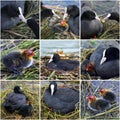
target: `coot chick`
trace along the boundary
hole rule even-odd
[[[22,7],[21,8],[24,12],[24,7],[25,1],[24,0],[22,1],[2,1],[1,4],[1,30],[9,29],[15,26],[19,22],[19,18],[18,17],[20,13],[19,12],[18,7]]]
[[[51,82],[48,89],[45,92],[43,96],[44,101],[48,107],[52,108],[54,112],[64,114],[71,112],[75,110],[75,104],[79,102],[79,92],[74,90],[74,89],[69,88],[65,87],[61,88],[58,88],[56,82]]]
[[[79,61],[73,60],[67,60],[63,59],[65,60],[60,59],[60,56],[59,55],[55,53],[55,54],[52,55],[50,59],[46,64],[47,67],[53,69],[67,71],[71,71],[75,69],[79,66]]]
[[[100,35],[103,29],[103,27],[102,23],[101,23],[99,18],[95,11],[94,11],[90,8],[88,4],[84,3],[80,6],[82,6],[81,9],[81,38],[84,39],[88,39],[93,38]]]
[[[103,97],[104,99],[112,103],[113,102],[115,102],[116,98],[115,92],[114,94],[113,91],[112,91],[108,89],[102,89],[101,88],[100,93]]]
[[[104,19],[104,21],[111,20],[115,20],[119,22],[119,13],[117,12],[112,12],[108,14]]]
[[[25,50],[22,52],[13,52],[6,54],[8,55],[3,56],[2,61],[5,66],[16,75],[20,75],[23,68],[29,68],[32,64],[33,66],[33,57],[35,54],[32,50],[28,49],[26,50]]]
[[[100,98],[95,97],[97,96],[90,95],[87,97],[88,101],[88,105],[89,109],[95,112],[103,112],[109,108],[110,108],[110,104],[107,100]]]
[[[108,78],[118,77],[119,75],[119,49],[116,47],[109,46],[106,44],[101,44],[101,45],[97,47],[97,48],[92,54],[90,58],[90,61],[86,68],[86,69],[88,72],[93,70],[96,71],[97,75],[104,79],[110,79]]]
[[[26,104],[22,105],[18,112],[18,114],[24,116],[22,117],[32,116],[34,111],[34,109],[31,102],[28,103],[30,104]]]
[[[73,33],[77,35],[79,35],[79,26],[80,28],[79,21],[79,8],[75,5],[70,5],[68,6],[67,7],[67,13],[69,16],[68,22],[69,28],[69,30]]]
[[[15,90],[7,95],[3,104],[4,107],[7,111],[11,113],[15,111],[16,110],[20,109],[20,107],[24,105],[25,103],[26,105],[26,97],[22,91],[20,86],[15,86],[14,89]]]

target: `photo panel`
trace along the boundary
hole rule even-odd
[[[81,119],[113,119],[119,119],[119,95],[120,81],[113,81],[112,78],[110,82],[110,80],[102,81],[97,81],[93,80],[89,81],[82,81],[81,90]]]
[[[53,80],[55,81],[41,81],[41,119],[73,119],[79,119],[80,107],[79,96],[80,94],[79,81],[59,81]]]
[[[80,37],[80,1],[78,0],[71,0],[73,1],[67,0],[58,0],[54,1],[48,0],[42,0],[41,3],[41,39],[79,39]]]
[[[39,39],[39,0],[17,0],[19,1],[13,0],[2,0],[0,1],[1,5],[1,35],[1,39]]]
[[[2,81],[1,84],[1,105],[0,103],[1,109],[1,119],[33,119],[39,119],[39,82],[37,81]]]
[[[95,41],[93,40],[87,41],[89,40],[83,40],[81,43],[81,79],[84,80],[98,80],[109,79],[118,80],[119,78],[119,60],[120,62],[119,53],[120,55],[119,48],[119,40],[108,40],[110,41],[103,40],[98,41],[100,40]]]
[[[79,41],[74,41],[70,40],[72,41],[41,41],[41,80],[73,80],[78,80],[79,78],[79,70],[80,66],[79,55]],[[70,44],[67,43],[69,42]]]
[[[39,47],[39,41],[37,40],[1,40],[1,79],[4,80],[33,80],[38,79],[39,81],[39,56],[40,52]]]
[[[120,1],[118,0],[89,0],[82,0],[81,3],[81,39],[118,39],[119,37],[119,7]]]

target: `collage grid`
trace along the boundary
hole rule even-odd
[[[63,17],[65,14],[64,8],[70,4],[71,5],[76,4],[79,8],[79,10],[81,17],[83,13],[81,6],[84,2],[88,4],[93,7],[92,9],[96,10],[100,18],[104,18],[107,14],[109,10],[114,11],[120,12],[119,10],[120,2],[119,0],[55,0],[27,0],[27,3],[33,3],[29,5],[25,5],[27,9],[25,13],[25,19],[34,18],[39,24],[39,39],[36,38],[36,33],[28,27],[29,25],[21,21],[16,24],[18,26],[11,27],[11,29],[7,30],[2,29],[2,12],[2,2],[8,2],[14,0],[0,0],[1,4],[1,20],[0,24],[1,28],[0,40],[0,56],[1,60],[0,71],[1,78],[0,83],[0,120],[9,119],[33,119],[38,120],[57,119],[67,119],[90,120],[92,119],[97,120],[119,119],[120,110],[119,103],[120,105],[119,89],[120,91],[119,72],[119,59],[115,64],[111,62],[111,67],[105,68],[101,68],[102,72],[98,71],[87,71],[86,73],[86,68],[88,64],[88,60],[92,60],[96,58],[90,56],[97,54],[94,51],[98,50],[99,45],[103,46],[107,44],[107,47],[115,47],[118,52],[120,47],[119,45],[120,41],[119,38],[120,34],[118,22],[114,21],[113,27],[111,24],[112,20],[104,25],[106,30],[109,24],[109,28],[114,30],[103,31],[105,33],[99,36],[93,36],[93,39],[84,38],[82,39],[80,38],[82,29],[82,23],[80,17],[79,18],[80,24],[78,29],[79,31],[79,35],[77,35],[71,30],[74,33],[67,32],[65,27],[59,29],[56,27],[60,21],[54,21],[55,17],[49,16],[44,18],[42,12],[45,8],[41,6],[41,1],[44,6],[50,9],[55,9],[55,14]],[[16,85],[22,86],[24,92],[27,97],[28,101],[27,105],[32,104],[34,111],[31,117],[30,115],[24,117],[19,115],[18,111],[17,109],[14,113],[10,113],[5,110],[4,105],[6,96],[10,93]],[[79,97],[72,94],[72,95],[68,92],[66,95],[63,91],[64,99],[70,99],[73,95],[72,102],[67,101],[67,103],[63,104],[63,109],[65,105],[74,104],[75,107],[69,112],[64,111],[62,115],[58,109],[58,111],[48,105],[48,101],[54,106],[54,99],[49,95],[46,101],[45,92],[49,86],[54,80],[57,84],[59,89],[69,88],[70,90],[74,90],[77,96],[79,92]],[[3,57],[9,53],[18,51],[22,54],[26,49],[30,50],[35,53],[34,57],[34,64],[29,67],[24,69],[21,71],[11,70],[6,65],[8,61],[3,61]],[[54,54],[58,54],[60,56],[60,60],[72,60],[77,63],[77,67],[73,68],[68,66],[72,66],[72,64],[64,63],[62,64],[68,64],[62,67],[60,63],[60,67],[56,67],[55,63],[49,64],[50,60]],[[95,96],[101,99],[108,104],[107,108],[102,109],[97,106],[98,111],[94,110],[95,104],[92,108],[88,103],[90,96]],[[108,102],[109,101],[102,98],[100,90],[106,88],[114,93],[116,100],[112,103]],[[105,15],[103,12],[103,8],[107,5],[111,7],[105,11]],[[19,2],[24,2],[24,0],[19,0]],[[73,102],[77,100],[75,99],[80,99],[75,103]],[[103,102],[103,107],[107,106]],[[69,17],[65,18],[69,21]],[[116,53],[111,54],[116,56]],[[26,62],[25,60],[20,62]],[[33,13],[30,11],[34,10]],[[51,30],[52,26],[54,28]],[[99,56],[96,57],[99,59]],[[56,23],[52,23],[52,21]],[[18,58],[19,56],[15,57]],[[106,2],[106,4],[103,3]],[[111,2],[111,4],[108,3]],[[101,12],[98,11],[101,10]],[[70,106],[73,107],[73,105]]]

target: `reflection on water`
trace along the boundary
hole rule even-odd
[[[58,50],[63,50],[64,53],[71,53],[78,52],[79,54],[79,41],[67,41],[69,40],[65,41],[60,41],[62,40],[58,41],[41,41],[41,56],[48,56],[54,53],[55,52],[60,51]]]

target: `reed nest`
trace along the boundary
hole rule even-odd
[[[45,64],[49,61],[50,57],[48,56],[44,56],[46,57],[42,57],[41,60],[41,80],[78,80],[79,78],[79,67],[72,71],[68,72],[57,70],[47,68]],[[73,60],[78,60],[79,62],[79,57],[73,54],[76,54],[74,53],[66,56],[70,56],[69,57],[71,60],[75,59]]]
[[[27,69],[25,69],[22,71],[22,75],[18,76],[13,76],[13,73],[8,70],[2,63],[1,61],[0,65],[1,63],[1,79],[4,80],[32,80],[37,79],[38,81],[39,77],[39,41],[37,40],[2,40],[1,43],[1,57],[13,51],[17,51],[27,49],[32,49],[35,53],[36,54],[34,58],[34,65]]]
[[[39,86],[38,82],[32,82],[34,81],[28,82],[23,82],[25,81],[20,82],[20,81],[15,82],[11,81],[13,82],[9,81],[4,81],[0,84],[2,84],[1,99],[1,119],[25,119],[23,120],[30,119],[39,119]],[[23,118],[20,114],[19,116],[18,111],[16,111],[13,113],[8,113],[4,108],[2,105],[5,99],[6,95],[10,93],[11,92],[13,92],[13,89],[15,85],[18,85],[22,87],[25,94],[28,99],[28,101],[32,101],[34,109],[33,115],[31,116],[30,116]]]
[[[113,119],[119,119],[119,84],[118,82],[120,81],[98,81],[100,82],[96,81],[83,81],[81,85],[81,104],[82,102],[81,107],[81,119],[89,120],[94,119],[106,119],[104,120]],[[98,113],[96,113],[90,110],[87,105],[88,102],[86,98],[89,95],[95,95],[97,97],[101,97],[99,91],[102,88],[107,88],[113,91],[116,95],[116,102],[112,104],[110,108],[105,111]],[[95,84],[92,83],[94,82]]]
[[[33,32],[31,30],[25,23],[21,22],[20,21],[17,25],[17,26],[14,27],[9,30],[6,30],[2,31],[1,36],[2,39],[31,39],[35,38],[35,36]],[[25,14],[24,14],[26,19],[31,18],[33,17],[38,23],[39,21],[39,1],[37,0],[33,0],[35,1],[29,0],[31,1],[26,1],[25,4]]]
[[[76,109],[72,112],[68,113],[64,115],[53,112],[50,108],[46,107],[48,106],[44,103],[43,99],[43,95],[45,91],[48,87],[48,85],[44,85],[43,87],[42,85],[41,92],[41,118],[44,119],[64,119],[62,120],[71,119],[79,119],[80,110],[79,109],[79,103],[76,104]],[[67,83],[67,87],[77,89],[75,90],[79,90],[79,82],[73,81],[69,82],[71,81],[67,82],[65,83]],[[60,83],[59,86],[64,86],[65,84]]]

